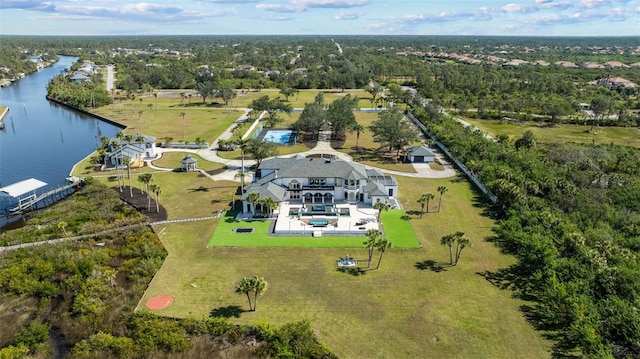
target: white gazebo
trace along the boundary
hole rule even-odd
[[[190,172],[198,170],[197,169],[197,160],[192,157],[190,156],[192,155],[186,155],[185,158],[180,161],[182,166],[182,170],[186,172]]]

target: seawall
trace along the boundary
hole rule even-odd
[[[60,101],[56,99],[49,96],[45,96],[48,100],[56,103],[71,109],[85,114],[95,118],[99,120],[110,124],[120,128],[124,130],[127,126],[124,125],[102,116],[93,113],[77,107],[68,104],[62,101]]]

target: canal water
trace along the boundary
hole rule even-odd
[[[94,151],[101,136],[113,137],[119,128],[86,115],[49,101],[45,98],[47,85],[50,80],[68,68],[76,61],[78,57],[61,56],[57,63],[36,73],[29,75],[6,88],[0,88],[0,105],[6,106],[10,109],[4,120],[5,126],[4,130],[0,130],[0,186],[6,186],[25,179],[36,178],[49,184],[44,189],[52,189],[64,184],[74,164],[81,160]]]

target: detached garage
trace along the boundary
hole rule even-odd
[[[415,163],[430,163],[435,161],[435,154],[425,146],[415,146],[409,148],[407,154],[406,158],[408,162]]]

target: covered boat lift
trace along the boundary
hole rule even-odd
[[[19,212],[29,208],[37,202],[37,197],[35,191],[47,185],[47,183],[34,178],[25,180],[0,188],[0,209],[7,210],[10,212]]]

